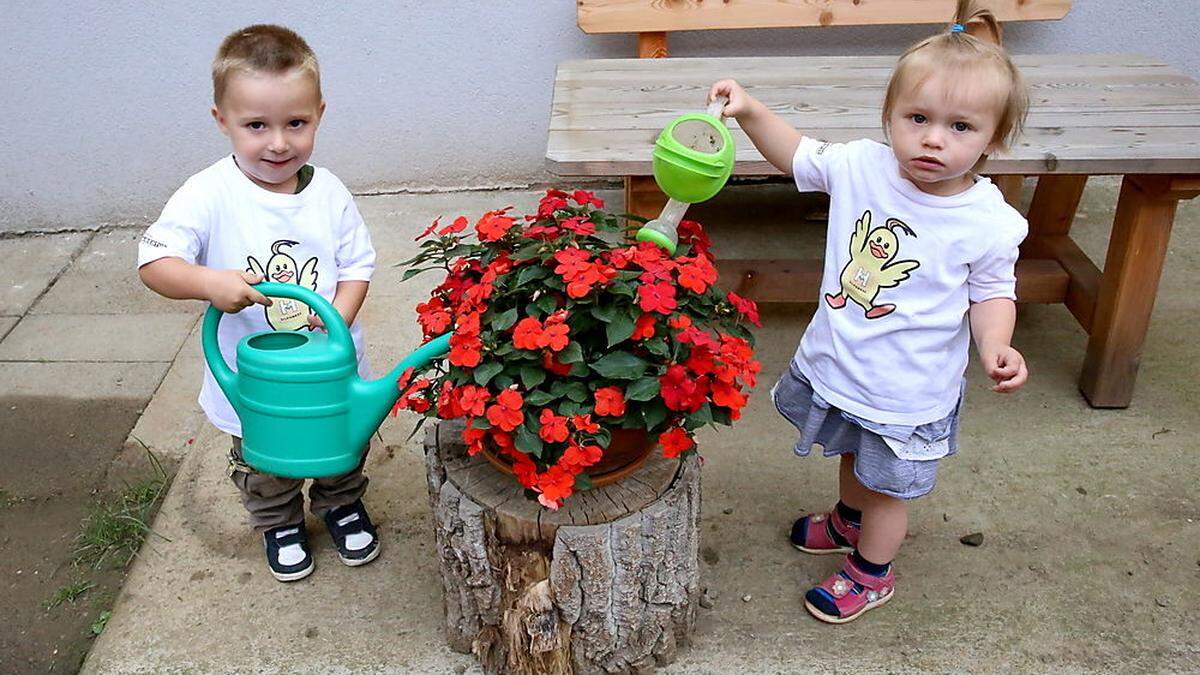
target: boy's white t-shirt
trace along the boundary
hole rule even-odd
[[[1006,203],[1000,191],[986,178],[979,178],[970,189],[952,196],[929,195],[903,177],[891,148],[870,139],[835,145],[804,137],[793,159],[793,176],[799,191],[820,191],[830,194],[827,246],[818,308],[794,355],[797,366],[823,399],[852,415],[881,424],[919,425],[943,419],[956,409],[969,353],[969,304],[995,298],[1015,299],[1015,263],[1028,226],[1023,216]]]
[[[338,281],[371,280],[376,256],[367,229],[349,191],[331,172],[317,167],[309,184],[298,194],[273,193],[258,186],[242,173],[230,155],[189,178],[170,198],[157,221],[148,228],[139,244],[138,267],[165,257],[178,257],[189,263],[216,269],[245,270],[265,274],[270,281],[302,284],[332,301]],[[218,328],[218,344],[227,363],[235,370],[236,345],[244,335],[265,330],[306,330],[308,309],[303,303],[276,297],[272,309],[257,304],[234,314],[224,314]],[[241,437],[240,421],[206,365],[199,402],[211,422],[223,431]],[[368,377],[361,327],[357,320],[350,328],[358,356],[360,376]]]

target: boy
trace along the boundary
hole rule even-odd
[[[362,376],[367,376],[361,328],[355,320],[367,291],[376,258],[369,234],[348,190],[332,173],[308,164],[325,106],[321,93],[319,69],[314,53],[299,35],[280,26],[256,25],[232,33],[222,42],[212,67],[214,102],[211,112],[221,132],[230,139],[233,152],[191,178],[170,198],[158,220],[148,228],[139,245],[139,275],[146,286],[167,298],[205,300],[228,315],[219,326],[219,344],[226,361],[233,363],[237,341],[247,334],[262,330],[314,330],[321,322],[304,303],[261,295],[252,285],[265,280],[305,285],[331,300],[351,328]],[[230,477],[239,490],[253,527],[263,535],[270,572],[281,582],[305,578],[315,569],[304,524],[302,481],[258,473],[242,461],[240,422],[207,368],[199,401],[211,423],[231,435]],[[344,563],[353,567],[371,562],[380,552],[376,531],[360,500],[368,483],[360,467],[342,476],[315,480],[309,490],[311,511],[324,519]]]

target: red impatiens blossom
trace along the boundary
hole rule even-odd
[[[593,422],[590,414],[585,414],[581,415],[575,415],[571,417],[571,422],[575,429],[580,432],[593,434],[598,432],[600,428],[598,423]]]
[[[507,207],[499,210],[486,212],[476,224],[476,229],[479,240],[485,242],[497,241],[504,236],[515,223],[515,219],[505,214],[513,207]]]
[[[483,344],[477,335],[459,333],[455,332],[450,339],[450,347],[449,360],[452,365],[463,367],[472,368],[478,365],[482,359],[481,351]]]
[[[427,336],[440,335],[451,325],[452,316],[440,297],[434,296],[428,302],[418,304],[416,308],[418,315],[418,321]]]
[[[512,389],[505,389],[496,398],[494,403],[487,408],[486,416],[489,422],[494,426],[504,431],[512,431],[524,421],[524,414],[521,409],[524,402],[520,393]]]
[[[707,387],[703,379],[694,379],[689,377],[684,366],[676,364],[669,367],[664,375],[660,379],[660,392],[665,404],[669,409],[691,413],[696,411],[704,404],[707,393]]]
[[[448,225],[437,233],[442,236],[457,233],[459,233],[465,230],[469,223],[468,219],[464,216],[459,216],[449,225]]]
[[[422,232],[415,237],[413,241],[417,241],[429,235],[435,231],[440,224],[440,215]]]
[[[559,362],[552,352],[543,352],[542,361],[543,368],[555,375],[560,376],[566,375],[571,371],[572,367],[570,364],[566,364]]]
[[[685,288],[697,294],[704,294],[709,287],[716,282],[718,275],[716,268],[708,259],[702,256],[697,256],[693,258],[682,258],[677,261],[677,272],[679,284]]]
[[[539,342],[543,331],[541,323],[536,317],[526,317],[518,322],[514,327],[513,332],[513,345],[519,349],[536,350],[540,348]]]
[[[656,325],[656,320],[653,314],[642,313],[636,321],[635,328],[631,338],[635,341],[654,337]]]
[[[567,193],[559,190],[549,189],[544,197],[540,200],[537,214],[539,218],[552,218],[555,211],[568,207],[567,197]]]
[[[604,208],[604,202],[595,196],[592,192],[581,190],[577,190],[572,193],[571,197],[575,202],[581,206],[592,205],[596,208],[600,209]]]
[[[677,458],[683,453],[695,446],[695,444],[689,433],[681,427],[675,427],[659,436],[659,442],[663,449],[664,456],[668,458]]]
[[[569,431],[566,417],[555,414],[553,410],[547,408],[541,410],[539,421],[541,425],[539,432],[541,439],[547,442],[558,443],[565,442],[569,436]]]
[[[745,299],[733,292],[729,292],[726,299],[733,305],[736,311],[757,327],[762,327],[758,310],[756,303],[751,300]]]
[[[603,449],[595,445],[577,444],[571,443],[564,452],[560,460],[560,464],[567,468],[569,472],[576,474],[599,462],[603,456]]]
[[[473,456],[479,453],[482,449],[487,437],[489,436],[489,430],[483,429],[477,429],[471,426],[469,421],[463,432],[463,439],[467,446],[468,455]]]
[[[442,387],[438,395],[438,401],[437,405],[438,417],[442,419],[455,419],[463,416],[464,412],[461,406],[459,397],[457,393],[454,389],[452,381],[448,379],[443,382]]]
[[[540,493],[538,499],[543,506],[555,510],[559,507],[564,499],[572,494],[576,477],[561,465],[555,465],[543,473],[538,475],[536,489]]]
[[[527,455],[518,452],[512,457],[513,461],[512,467],[514,474],[523,487],[529,489],[535,488],[537,482],[537,466]]]
[[[710,260],[714,260],[711,251],[711,241],[698,222],[690,220],[682,220],[677,228],[678,239],[680,244],[685,244],[691,247],[696,254],[702,255]]]
[[[589,220],[587,216],[576,216],[562,221],[561,226],[566,229],[571,231],[580,236],[587,236],[596,233],[596,225]]]
[[[713,374],[716,364],[713,351],[707,347],[701,346],[697,346],[692,349],[687,360],[684,363],[688,370],[697,375]]]
[[[567,248],[554,253],[554,259],[558,264],[553,271],[558,274],[567,282],[567,295],[572,298],[582,298],[591,293],[593,286],[598,284],[603,285],[612,281],[617,275],[617,270],[604,262],[591,260],[589,252],[576,248]]]
[[[486,405],[490,397],[487,389],[473,384],[466,384],[456,390],[459,407],[463,410],[465,414],[478,417],[485,414]]]
[[[656,312],[661,314],[668,315],[678,307],[675,296],[675,286],[662,282],[651,284],[644,284],[638,287],[638,300],[640,308],[646,312]]]
[[[518,322],[513,328],[513,343],[516,348],[529,350],[548,349],[552,352],[562,351],[569,343],[569,327],[565,324],[566,316],[566,311],[559,311],[549,315],[544,324],[535,317],[527,317]]]
[[[615,386],[599,387],[595,392],[595,413],[599,416],[604,416],[619,417],[625,414],[625,404],[624,393],[620,387]]]

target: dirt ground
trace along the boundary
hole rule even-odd
[[[72,562],[75,538],[91,504],[109,489],[121,486],[124,476],[110,470],[143,407],[134,399],[93,400],[89,401],[0,396],[0,543],[3,562],[0,567],[0,673],[76,672],[91,644],[93,622],[112,605],[126,571],[108,566],[98,571],[77,568]],[[72,602],[65,602],[52,609],[44,608],[60,588],[84,578],[97,584]]]

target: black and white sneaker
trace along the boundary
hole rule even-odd
[[[279,581],[288,582],[306,578],[315,568],[315,562],[309,549],[306,530],[302,524],[276,527],[264,532],[264,540],[268,564],[272,575]]]
[[[340,561],[349,566],[360,566],[369,563],[378,556],[380,549],[376,531],[360,499],[352,503],[331,509],[324,514],[324,521],[338,550]]]

